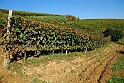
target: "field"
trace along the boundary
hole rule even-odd
[[[13,11],[13,16],[10,23],[11,27],[9,27],[10,32],[9,41],[7,40],[8,36],[7,29],[7,17],[8,11],[0,8],[0,16],[3,18],[0,18],[0,75],[0,83],[92,83],[124,83],[124,61],[123,63],[124,55],[124,38],[122,34],[124,34],[124,19],[80,19],[74,16],[70,15],[56,15],[52,14],[38,13],[19,11]],[[7,51],[10,56],[10,60],[9,64],[5,67],[3,65],[5,51],[4,53],[5,46],[8,50]],[[112,34],[106,37],[103,33],[108,29]],[[107,36],[108,34],[110,32],[107,32]]]

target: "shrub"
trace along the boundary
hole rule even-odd
[[[103,32],[105,38],[106,37],[110,35],[111,36],[111,40],[114,41],[118,41],[118,39],[122,39],[123,38],[123,34],[121,30],[109,29],[105,29],[107,30]]]
[[[80,19],[72,15],[66,15],[66,17],[68,20],[69,21],[75,21]]]

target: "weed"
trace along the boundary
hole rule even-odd
[[[36,78],[34,79],[33,79],[31,83],[51,83],[46,81],[40,80],[39,80]]]
[[[37,59],[39,58],[30,58],[32,59],[28,59],[26,62],[26,64],[36,66],[40,64],[40,60]]]
[[[124,56],[119,55],[117,60],[114,64],[114,67],[111,69],[114,71],[121,70],[119,69],[123,70],[124,68]],[[114,75],[111,79],[106,82],[109,83],[124,83],[124,76],[120,77],[119,77],[116,75]]]
[[[100,58],[98,57],[95,59],[99,62],[100,62]]]
[[[66,70],[64,70],[64,73],[66,73]]]
[[[13,62],[9,64],[8,69],[12,70],[10,71],[14,71],[18,72],[22,71],[22,69],[21,65],[16,62]]]
[[[111,79],[106,82],[109,83],[124,83],[124,77],[119,78],[117,75],[114,75]]]
[[[71,72],[72,73],[76,73],[76,71],[72,69]]]
[[[99,56],[93,56],[92,59],[95,58],[97,62],[100,62],[101,57]]]
[[[22,65],[16,62],[13,62],[9,64],[7,68],[11,70],[12,71],[16,72],[20,74],[20,76],[28,76],[25,74],[26,73],[22,71]]]
[[[111,69],[114,71],[120,69],[124,69],[124,56],[120,56],[120,54],[118,60],[114,63],[114,67]]]
[[[117,62],[113,65],[115,66],[111,69],[114,71],[115,71],[122,67],[123,64],[119,62]]]

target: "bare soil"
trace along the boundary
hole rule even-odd
[[[6,68],[3,67],[3,58],[4,60],[3,56],[4,54],[1,46],[0,49],[0,83],[30,83],[28,79],[22,78],[17,74],[19,73],[13,72],[11,71]]]
[[[111,70],[113,61],[116,61],[118,53],[117,51],[119,51],[123,49],[123,48],[124,47],[117,44],[113,43],[101,50],[95,50],[88,54],[80,56],[76,56],[73,60],[66,61],[64,60],[60,60],[48,61],[50,62],[46,65],[47,64],[40,64],[42,65],[35,67],[37,66],[23,66],[23,72],[29,76],[31,76],[39,79],[40,80],[45,80],[46,82],[59,83],[106,83],[106,80],[110,79],[112,75],[112,70]],[[32,79],[28,78],[20,77],[17,72],[13,72],[7,69],[2,66],[3,64],[3,55],[1,52],[0,59],[0,83],[31,83]],[[91,55],[89,58],[88,55]]]

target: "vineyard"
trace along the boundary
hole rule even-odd
[[[93,51],[97,49],[97,48],[101,48],[105,46],[107,44],[111,42],[111,40],[115,40],[117,41],[122,38],[123,38],[124,30],[124,20],[122,19],[80,19],[72,15],[59,15],[40,13],[29,12],[19,11],[13,11],[12,16],[8,21],[8,11],[9,10],[1,9],[0,10],[0,44],[2,47],[4,51],[6,56],[5,58],[9,59],[9,63],[23,59],[24,59],[24,64],[28,58],[27,52],[30,52],[30,56],[32,51],[33,52],[32,56],[41,57],[43,57],[40,55],[48,55],[52,54],[52,58],[57,56],[55,55],[58,54],[69,56],[70,53],[83,53],[87,54],[87,52]],[[10,26],[8,26],[8,22],[10,23]],[[6,65],[3,66],[7,66],[7,63]],[[76,71],[71,71],[74,72]]]
[[[4,36],[4,39],[3,44],[7,46],[6,47],[7,51],[8,51],[14,55],[15,51],[16,48],[20,47],[24,50],[23,51],[28,50],[25,48],[32,48],[36,50],[43,51],[43,50],[46,51],[51,52],[51,50],[54,56],[54,51],[66,51],[66,55],[68,52],[69,51],[74,52],[79,51],[83,51],[94,50],[94,49],[99,47],[103,45],[106,41],[105,40],[95,39],[94,38],[90,36],[88,37],[82,36],[82,34],[77,34],[77,33],[74,29],[66,27],[68,29],[61,29],[64,27],[60,28],[62,26],[58,26],[41,22],[37,21],[28,20],[23,17],[18,16],[14,16],[9,20],[11,20],[10,23],[9,31],[10,31],[9,35],[9,39],[6,37],[8,37],[6,33],[7,31],[6,27],[6,22],[5,22],[1,24],[2,28],[1,36]],[[2,18],[1,20],[3,20]],[[21,51],[23,50],[19,50]]]

